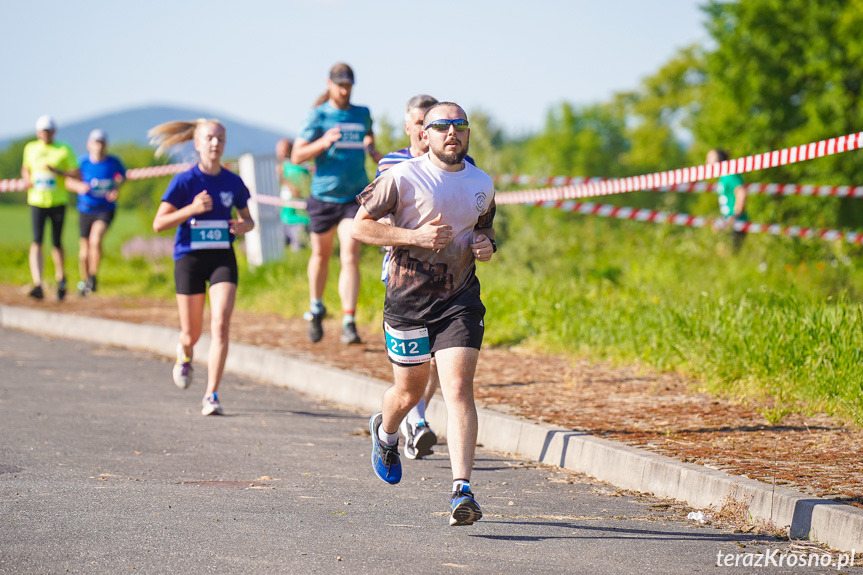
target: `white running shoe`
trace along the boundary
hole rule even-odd
[[[405,442],[404,455],[409,459],[416,459],[416,450],[413,445],[412,441],[413,437],[413,428],[408,422],[406,416],[402,421],[399,427],[400,433],[405,437]]]
[[[409,423],[408,422],[407,417],[405,417],[400,424],[399,429],[400,433],[404,436],[406,440],[411,438],[413,436],[413,432]]]
[[[177,350],[177,358],[172,370],[173,380],[176,386],[181,389],[185,389],[189,387],[192,381],[192,376],[193,370],[191,362],[191,357],[185,357],[182,345],[178,343]]]
[[[433,446],[437,444],[437,436],[423,419],[413,429],[413,435],[411,443],[415,456],[414,458],[421,459],[421,458],[434,453]]]
[[[223,415],[223,410],[220,404],[216,393],[211,394],[206,394],[202,401],[202,415],[206,416],[211,415]]]
[[[193,369],[190,361],[182,361],[184,362],[177,361],[173,366],[173,380],[176,386],[181,389],[185,389],[189,387],[192,381]]]

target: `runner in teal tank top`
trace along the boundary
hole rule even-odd
[[[327,279],[328,263],[333,250],[335,238],[338,234],[340,259],[339,292],[342,309],[342,327],[341,342],[348,344],[362,343],[355,326],[355,311],[360,285],[359,260],[361,243],[351,237],[353,219],[359,208],[355,198],[369,182],[365,169],[365,155],[369,154],[376,163],[382,156],[375,148],[371,117],[368,108],[351,104],[350,99],[354,81],[354,72],[347,64],[339,63],[332,67],[327,84],[327,92],[319,98],[315,108],[308,115],[293,145],[291,160],[295,165],[314,159],[317,167],[311,183],[311,196],[306,204],[310,222],[310,236],[312,252],[308,266],[310,297],[310,310],[304,316],[309,323],[308,337],[314,344],[323,338],[323,322],[326,312],[322,299]]]

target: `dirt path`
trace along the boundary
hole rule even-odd
[[[694,382],[673,374],[658,374],[632,367],[619,368],[556,356],[539,355],[508,348],[485,348],[480,356],[475,391],[480,403],[516,415],[613,439],[689,462],[701,464],[768,482],[785,485],[814,495],[827,496],[863,507],[863,476],[858,472],[863,455],[863,432],[826,416],[788,415],[779,426],[770,426],[754,405],[742,404],[696,392]],[[338,326],[334,319],[325,322],[325,337],[320,344],[310,344],[305,337],[306,323],[301,319],[236,311],[232,325],[232,339],[288,352],[294,355],[386,380],[391,379],[391,368],[383,350],[383,335],[360,329],[367,343],[347,347],[338,342]],[[0,285],[0,303],[156,325],[178,326],[174,302],[105,297],[97,293],[85,299],[73,293],[61,304],[51,297],[41,303],[28,299],[24,288]]]

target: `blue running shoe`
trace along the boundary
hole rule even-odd
[[[371,417],[369,423],[369,428],[373,444],[371,458],[373,468],[377,476],[382,480],[390,484],[396,484],[400,482],[402,474],[400,459],[398,449],[398,442],[393,446],[386,446],[381,444],[378,438],[378,429],[382,422],[382,413],[378,412]]]
[[[450,526],[470,525],[482,518],[482,512],[472,493],[468,487],[462,486],[461,490],[453,492],[451,500],[451,507]]]

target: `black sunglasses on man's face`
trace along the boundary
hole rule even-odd
[[[447,132],[450,126],[453,126],[455,130],[461,132],[469,129],[469,124],[467,120],[463,119],[441,119],[430,122],[424,129],[429,131],[429,129],[440,132]]]

